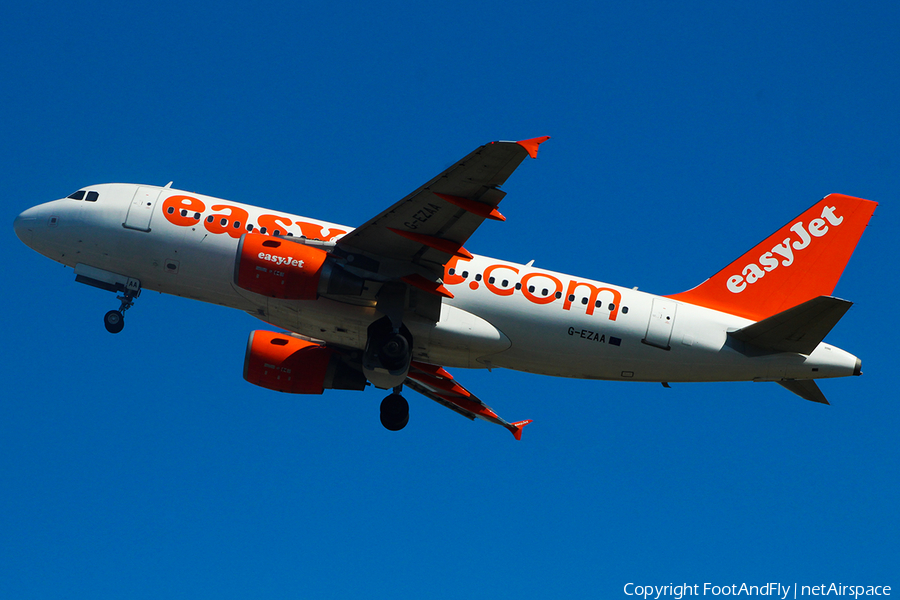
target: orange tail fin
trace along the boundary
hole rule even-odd
[[[695,288],[669,297],[681,301],[714,309],[758,321],[819,296],[830,296],[877,205],[875,202],[838,194],[830,194],[718,273]]]

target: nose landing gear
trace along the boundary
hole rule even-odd
[[[408,403],[400,393],[402,386],[395,387],[393,393],[386,397],[382,402],[380,408],[380,417],[382,425],[387,429],[391,431],[398,431],[404,428],[408,424],[409,418],[409,407]]]
[[[117,273],[97,268],[83,263],[75,265],[76,282],[112,292],[123,292],[123,295],[117,297],[121,302],[119,309],[107,312],[104,316],[104,325],[109,333],[119,333],[124,327],[124,312],[133,305],[134,299],[139,296],[142,288],[140,280]]]
[[[140,295],[140,287],[138,283],[134,290],[130,287],[125,289],[124,294],[116,298],[121,301],[119,309],[108,311],[104,316],[104,325],[107,331],[114,334],[121,332],[124,327],[124,312],[134,305],[134,299]]]

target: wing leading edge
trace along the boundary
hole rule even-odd
[[[385,259],[414,263],[439,277],[446,262],[453,256],[471,256],[462,246],[485,219],[504,220],[503,216],[497,211],[497,206],[505,195],[499,188],[528,155],[536,158],[539,145],[550,138],[546,136],[517,142],[494,142],[481,146],[416,190],[339,240],[336,246],[348,252],[362,252],[376,259]]]

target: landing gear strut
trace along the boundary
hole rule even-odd
[[[383,400],[380,407],[380,419],[385,428],[392,431],[398,431],[404,428],[409,420],[409,405],[401,394],[403,382],[406,380],[412,357],[413,338],[407,327],[403,325],[402,318],[406,304],[407,286],[399,282],[383,284],[377,295],[376,311],[386,316],[370,324],[367,330],[367,343],[362,359],[362,372],[372,384],[381,389],[393,389],[392,393]]]
[[[140,288],[138,285],[137,289],[126,288],[123,295],[117,297],[121,302],[120,306],[118,310],[112,310],[106,313],[104,317],[104,324],[107,331],[114,334],[121,332],[124,327],[124,312],[134,305],[134,300],[140,293]]]
[[[409,420],[409,407],[408,403],[400,393],[402,386],[395,387],[393,393],[388,396],[381,402],[380,413],[381,422],[385,428],[391,431],[398,431],[404,428],[407,424]]]

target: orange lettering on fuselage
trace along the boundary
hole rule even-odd
[[[493,272],[498,269],[508,269],[518,275],[520,269],[504,265],[491,265],[485,269],[483,276],[485,282],[485,286],[493,293],[500,296],[509,296],[513,294],[516,289],[513,287],[505,288],[500,288],[494,285],[491,281]]]
[[[287,228],[291,226],[292,222],[291,220],[277,215],[266,214],[260,216],[258,219],[259,227],[265,228],[265,232],[272,235],[279,235],[287,233]]]
[[[560,280],[553,276],[538,272],[533,272],[524,276],[521,280],[521,292],[528,300],[536,304],[548,304],[554,302],[557,298],[557,293],[561,293],[562,289],[562,284]],[[543,287],[540,298],[532,292],[538,288],[529,284],[533,278],[545,278],[551,280],[555,288],[551,291]]]
[[[547,273],[535,271],[526,274],[517,282],[510,286],[497,286],[491,279],[497,271],[506,270],[518,275],[520,271],[517,267],[503,264],[494,264],[486,267],[480,278],[488,291],[499,296],[512,296],[517,289],[530,302],[540,305],[552,304],[562,297],[563,283],[556,277]],[[602,293],[612,294],[608,317],[612,322],[617,319],[621,303],[621,293],[613,288],[596,286],[591,283],[571,279],[568,283],[565,299],[562,304],[563,310],[572,310],[572,299],[577,289],[581,287],[587,288],[589,294],[583,298],[582,303],[586,305],[586,315],[593,315],[595,307],[603,305],[598,305],[598,296]],[[445,266],[443,281],[445,286],[459,285],[469,279],[460,275],[460,264],[470,261],[454,256]],[[473,291],[480,287],[478,278],[473,278],[468,285]],[[544,285],[534,285],[543,279]],[[510,277],[505,283],[514,279]]]
[[[209,216],[205,219],[205,227],[210,233],[217,234],[226,233],[235,239],[239,238],[246,231],[244,228],[249,218],[247,211],[233,206],[216,204],[210,208],[215,211],[228,211],[228,214],[216,213]]]
[[[301,231],[301,235],[309,239],[320,240],[330,240],[339,235],[346,233],[346,231],[335,229],[328,229],[321,227],[323,226],[305,222],[299,222],[299,221],[294,224],[299,227]]]
[[[606,287],[597,287],[589,283],[572,280],[569,283],[563,307],[566,311],[570,309],[575,292],[578,287],[583,286],[587,287],[590,291],[590,295],[587,297],[586,314],[592,315],[597,302],[597,297],[600,292],[610,292],[613,296],[613,307],[610,311],[609,319],[615,321],[618,314],[619,307],[621,302],[621,294],[616,290]]]
[[[186,227],[196,225],[201,218],[194,216],[205,211],[205,204],[197,198],[183,195],[175,195],[166,199],[162,205],[165,218],[174,225]],[[185,211],[184,216],[181,211]]]
[[[203,215],[206,209],[205,203],[197,198],[184,195],[175,195],[166,199],[162,204],[163,216],[173,225],[184,227],[196,226],[203,218],[205,229],[214,234],[227,234],[236,240],[249,231],[260,232],[270,235],[285,235],[289,233],[292,226],[300,229],[300,235],[312,239],[331,241],[346,233],[345,229],[327,228],[317,224],[303,221],[294,221],[281,215],[265,214],[258,217],[256,225],[250,229],[250,218],[246,209],[226,204],[215,204],[209,208],[215,212],[209,215]]]

